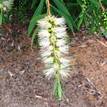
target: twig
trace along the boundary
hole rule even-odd
[[[42,97],[43,96],[35,95],[35,98],[42,100],[47,101],[47,99]]]
[[[98,42],[105,47],[107,47],[107,44],[106,44],[103,42],[97,39],[97,43]]]
[[[50,2],[51,1],[47,0],[47,10],[49,17],[51,15],[50,8]]]

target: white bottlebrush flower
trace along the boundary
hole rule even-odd
[[[46,64],[49,63],[53,63],[53,57],[47,57],[49,58],[43,57],[45,58],[42,58],[45,64],[46,62]]]
[[[60,70],[60,74],[62,78],[63,79],[68,78],[70,73],[70,70],[66,70],[68,69],[64,70]]]
[[[66,64],[61,64],[61,70],[68,70],[70,67],[70,63]]]
[[[43,71],[47,78],[50,79],[52,76],[53,78],[53,76],[55,73],[54,68],[49,68],[51,69],[47,69]]]
[[[50,48],[46,49],[42,49],[42,47],[40,53],[42,57],[42,58],[47,57],[47,58],[51,56],[51,50],[48,49]]]
[[[42,58],[46,57],[51,55],[50,52],[46,52],[46,51],[43,53],[41,53]]]
[[[47,47],[50,45],[49,42],[45,42],[46,39],[42,41],[40,45],[42,48],[42,46]]]
[[[49,44],[49,35],[50,35],[47,30],[40,30],[38,33],[40,44],[40,46],[47,47],[45,46],[49,46],[50,42]]]
[[[56,42],[57,46],[59,46],[60,47],[66,45],[66,41],[62,39],[57,40],[57,44]]]
[[[38,26],[42,29],[47,29],[51,27],[51,24],[47,21],[44,19],[42,19],[38,21]]]
[[[60,57],[60,61],[63,67],[63,65],[66,66],[70,64],[70,63],[69,59],[61,58]]]
[[[69,48],[66,44],[65,46],[59,48],[60,52],[63,53],[68,53]]]
[[[56,18],[56,20],[55,20],[57,25],[61,25],[59,26],[63,25],[61,26],[65,25],[65,19],[63,18]]]
[[[40,47],[40,54],[47,53],[51,53],[51,49],[50,51],[49,47]]]
[[[54,28],[57,38],[61,39],[59,38],[65,38],[67,35],[66,31],[66,27],[62,26],[64,27],[58,27]]]
[[[48,31],[43,29],[39,31],[38,34],[38,35],[40,39],[49,38],[50,35]]]
[[[62,79],[64,79],[68,77],[69,77],[69,75],[71,70],[70,66],[71,68],[70,62],[69,64],[69,60],[66,65],[65,62],[62,64],[61,63],[61,68],[60,72]]]
[[[67,33],[66,32],[60,33],[57,32],[56,35],[58,39],[61,39],[66,37],[67,35]]]
[[[64,27],[57,27],[54,29],[56,33],[62,33],[66,32],[66,27],[62,26]]]
[[[44,18],[39,20],[38,22],[39,32],[38,34],[39,38],[39,42],[41,47],[40,48],[40,53],[42,58],[42,62],[43,61],[45,65],[45,69],[44,72],[46,76],[46,77],[51,78],[51,77],[56,75],[55,74],[57,71],[60,75],[60,76],[64,78],[64,77],[68,77],[69,73],[69,68],[68,70],[70,63],[69,65],[69,60],[65,58],[63,54],[67,53],[68,54],[69,47],[66,42],[67,35],[66,30],[65,22],[64,18],[58,18],[54,16],[48,16]]]
[[[40,46],[43,47],[49,47],[50,44],[48,39],[46,38],[44,38],[41,42]],[[46,41],[47,41],[47,42],[46,43]]]

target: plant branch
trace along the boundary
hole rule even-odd
[[[47,0],[47,10],[49,17],[51,15],[50,8],[50,2],[51,1]]]

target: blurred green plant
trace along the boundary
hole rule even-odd
[[[14,0],[0,0],[0,26],[3,22],[3,18],[4,20],[7,16],[7,15],[12,8],[12,3],[13,5]]]
[[[69,30],[73,31],[72,32],[78,31],[82,28],[80,27],[86,27],[84,28],[88,31],[86,32],[97,33],[103,33],[101,28],[103,28],[104,31],[106,31],[104,23],[103,22],[105,21],[102,21],[102,13],[105,12],[106,12],[107,3],[106,0],[65,0],[51,0],[51,7],[50,7],[52,15],[63,16],[66,20],[66,22],[68,26]],[[42,18],[47,15],[46,10],[46,0],[40,0],[40,1],[36,9],[35,10],[34,14],[31,19],[28,29],[28,33],[31,37],[32,35],[32,41],[34,42],[37,37],[37,32],[34,30],[37,29],[37,21],[41,18]],[[105,10],[103,9],[104,7],[105,9]],[[103,23],[103,25],[101,24]]]
[[[102,32],[101,28],[103,27],[102,22],[102,13],[106,12],[107,10],[107,0],[51,0],[51,7],[50,5],[51,12],[53,15],[62,16],[66,19],[66,22],[68,26],[69,30],[73,31],[72,32],[78,31],[82,28],[80,27],[85,27],[87,30],[88,31],[92,33],[96,32],[98,33]],[[32,38],[33,43],[36,39],[37,42],[37,30],[34,29],[38,29],[37,26],[37,21],[47,15],[46,4],[46,0],[30,0],[30,3],[29,0],[15,0],[14,3],[14,4],[17,9],[15,10],[17,14],[18,18],[18,19],[21,23],[25,21],[26,19],[29,24],[28,29],[28,33]],[[7,16],[10,14],[12,14],[13,13],[6,10],[10,10],[9,6],[10,7],[12,7],[13,6],[9,4],[13,4],[13,0],[0,0],[0,22],[2,25],[2,21],[5,19],[3,17],[7,15],[5,14],[9,14]],[[105,29],[105,28],[106,27],[102,28]],[[5,3],[8,2],[7,4]],[[11,12],[12,10],[11,8]],[[9,18],[8,16],[7,18]],[[5,4],[7,5],[4,5]]]

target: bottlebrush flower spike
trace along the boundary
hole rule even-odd
[[[45,18],[41,19],[38,21],[39,31],[38,33],[40,46],[40,51],[42,59],[45,65],[45,69],[44,72],[46,76],[46,77],[50,78],[54,76],[54,78],[56,74],[59,74],[59,77],[66,78],[69,76],[70,66],[70,61],[71,60],[67,59],[68,55],[69,47],[66,40],[67,40],[68,37],[66,31],[66,27],[64,18],[58,18],[54,16],[46,16]],[[65,54],[67,55],[64,55]]]

